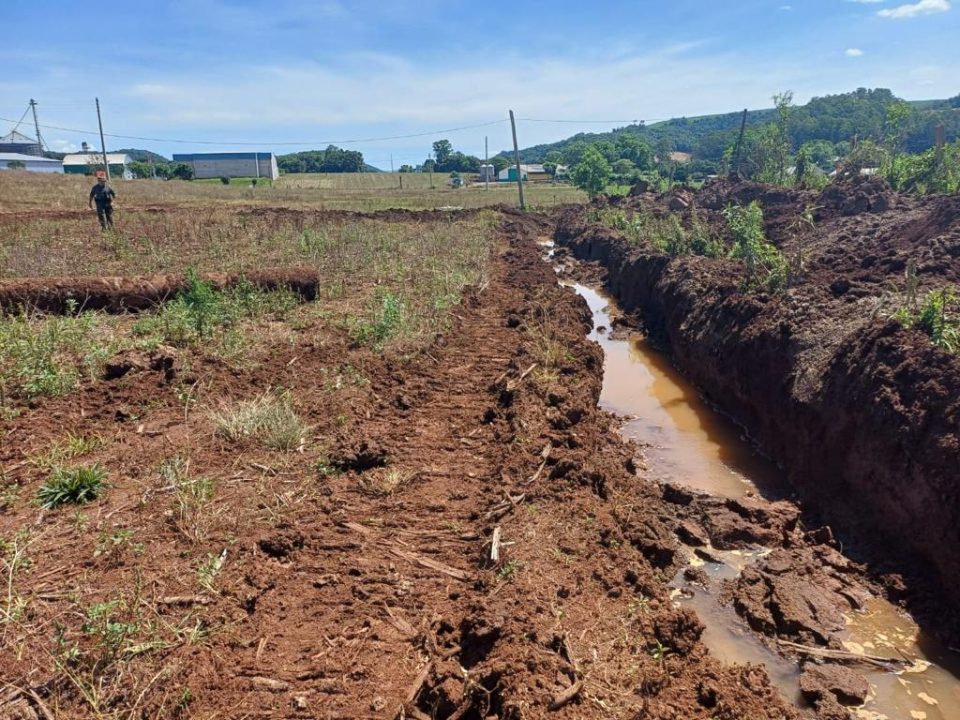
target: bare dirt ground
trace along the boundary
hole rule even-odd
[[[297,342],[271,341],[254,363],[238,364],[185,347],[122,352],[99,379],[86,379],[68,395],[18,400],[0,426],[0,456],[5,492],[0,519],[4,550],[0,667],[0,716],[23,718],[268,718],[459,718],[618,717],[720,719],[795,717],[758,667],[722,667],[705,651],[697,616],[672,604],[667,585],[685,561],[678,535],[691,545],[702,532],[746,544],[754,534],[776,535],[789,544],[820,547],[824,538],[806,536],[790,510],[725,505],[668,492],[637,470],[611,419],[596,409],[602,370],[600,349],[584,340],[590,313],[572,291],[559,287],[534,242],[552,229],[541,220],[507,213],[492,242],[492,260],[483,285],[466,290],[447,327],[421,348],[377,351],[339,328],[320,324]],[[309,428],[298,444],[267,448],[254,437],[225,437],[215,417],[237,403],[276,394],[278,387]],[[109,471],[107,491],[87,505],[42,509],[33,502],[53,460],[70,453]]]

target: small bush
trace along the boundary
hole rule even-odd
[[[42,506],[49,509],[66,504],[82,504],[96,500],[105,489],[107,473],[105,469],[98,465],[89,467],[57,468],[39,490],[37,499]]]
[[[308,428],[293,409],[289,393],[276,394],[268,393],[256,399],[242,402],[233,408],[220,411],[214,415],[218,435],[234,442],[246,439],[255,439],[270,449],[290,451],[298,448],[303,441]]]
[[[960,352],[960,298],[953,287],[930,291],[917,308],[915,301],[909,300],[897,311],[894,317],[906,328],[914,328],[927,334],[935,345],[951,353]]]
[[[219,178],[220,182],[224,185],[230,185],[230,178],[226,176],[220,176]]]
[[[747,207],[730,205],[724,211],[733,242],[730,256],[744,261],[744,288],[753,290],[764,287],[771,292],[777,293],[786,289],[789,272],[789,264],[777,248],[766,239],[764,227],[762,210],[758,202],[753,201]]]
[[[379,302],[375,301],[374,309],[370,317],[357,323],[353,332],[353,338],[356,343],[364,345],[369,345],[379,350],[391,339],[400,333],[404,322],[406,310],[405,304],[401,297],[388,292],[380,296]]]

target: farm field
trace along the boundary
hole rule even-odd
[[[474,208],[500,204],[517,205],[516,185],[492,184],[489,190],[475,186],[457,189],[447,187],[445,178],[435,174],[436,189],[429,188],[429,175],[405,174],[404,183],[414,182],[414,186],[400,189],[396,180],[400,174],[380,173],[345,174],[283,175],[271,187],[225,186],[217,182],[198,182],[147,180],[134,180],[114,183],[118,198],[116,207],[121,216],[129,210],[151,207],[199,207],[214,203],[218,205],[282,207],[319,210],[374,211],[388,209],[431,209],[443,207]],[[87,217],[87,195],[93,182],[90,178],[77,176],[37,177],[34,173],[0,172],[0,215],[28,211],[42,214],[73,212]],[[586,201],[586,194],[570,185],[548,185],[532,184],[527,189],[527,202],[532,208]]]
[[[877,619],[872,631],[895,639],[859,653],[888,657],[886,666],[811,664],[810,657],[851,662],[849,627],[867,607],[909,608],[927,633],[953,643],[959,630],[949,622],[956,557],[934,545],[955,530],[956,417],[960,370],[951,348],[890,318],[904,300],[889,288],[915,267],[917,301],[958,281],[956,197],[906,198],[871,183],[816,193],[728,183],[523,212],[487,202],[482,190],[444,191],[273,187],[256,189],[174,183],[122,183],[118,233],[101,234],[84,206],[86,181],[0,177],[0,684],[0,718],[272,717],[333,718],[842,718],[866,700],[865,713],[922,712],[948,719],[957,690],[948,660]],[[670,364],[680,369],[784,468],[779,487],[750,484],[729,497],[703,488],[699,465],[670,465],[663,409],[693,408],[695,425],[725,423],[722,475],[762,461],[740,430],[705,404]],[[784,291],[745,285],[742,261],[691,253],[693,235],[710,247],[732,241],[723,208],[755,200],[763,210],[763,232],[789,258],[802,247],[801,272]],[[631,418],[651,439],[623,440],[616,402],[641,384],[615,364],[613,341],[636,361],[638,332],[659,347],[660,372],[686,400],[658,394],[648,416]],[[934,705],[898,688],[906,675]],[[724,644],[716,639],[721,621],[736,629]]]

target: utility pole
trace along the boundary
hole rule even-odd
[[[519,206],[522,211],[525,211],[525,204],[523,184],[519,150],[517,138],[515,119],[513,110],[509,110],[509,114],[511,125],[516,166],[519,197]]]
[[[43,151],[43,143],[40,132],[40,129],[37,117],[36,106],[37,104],[33,98],[31,98],[29,103],[32,111],[36,134],[38,144],[40,148],[40,153],[42,157]]]
[[[734,153],[735,157],[733,170],[738,176],[741,168],[741,157],[742,149],[745,133],[746,119],[747,121],[748,110],[744,108],[740,130]]]
[[[101,144],[102,153],[106,177],[109,183],[110,177],[110,171],[108,162],[104,136],[102,122],[100,106],[98,98],[95,98]]]
[[[485,149],[484,168],[484,172],[485,190],[489,190],[489,171],[488,140],[488,136],[485,136]]]

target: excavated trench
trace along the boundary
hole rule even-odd
[[[697,389],[674,368],[668,356],[654,348],[646,337],[619,326],[616,303],[594,287],[561,279],[585,299],[593,314],[593,329],[589,335],[604,351],[604,375],[600,407],[623,418],[622,434],[639,446],[643,463],[662,483],[687,487],[719,498],[781,500],[792,495],[783,473],[759,452],[740,427],[705,401]],[[856,717],[871,720],[908,718],[922,720],[960,720],[960,655],[923,633],[914,621],[888,601],[875,596],[864,602],[860,610],[844,614],[845,627],[839,634],[846,652],[908,658],[909,662],[896,669],[857,666],[871,686],[866,703],[850,710]],[[726,583],[734,582],[745,570],[768,556],[774,548],[758,545],[749,549],[720,550],[709,546],[706,553],[689,552],[689,565],[674,578],[674,602],[693,608],[706,627],[702,640],[720,662],[762,664],[784,697],[801,708],[808,707],[800,691],[800,664],[775,650],[772,641],[752,631],[719,590]],[[547,242],[547,259],[553,261],[553,242]],[[710,582],[691,580],[690,569]]]

